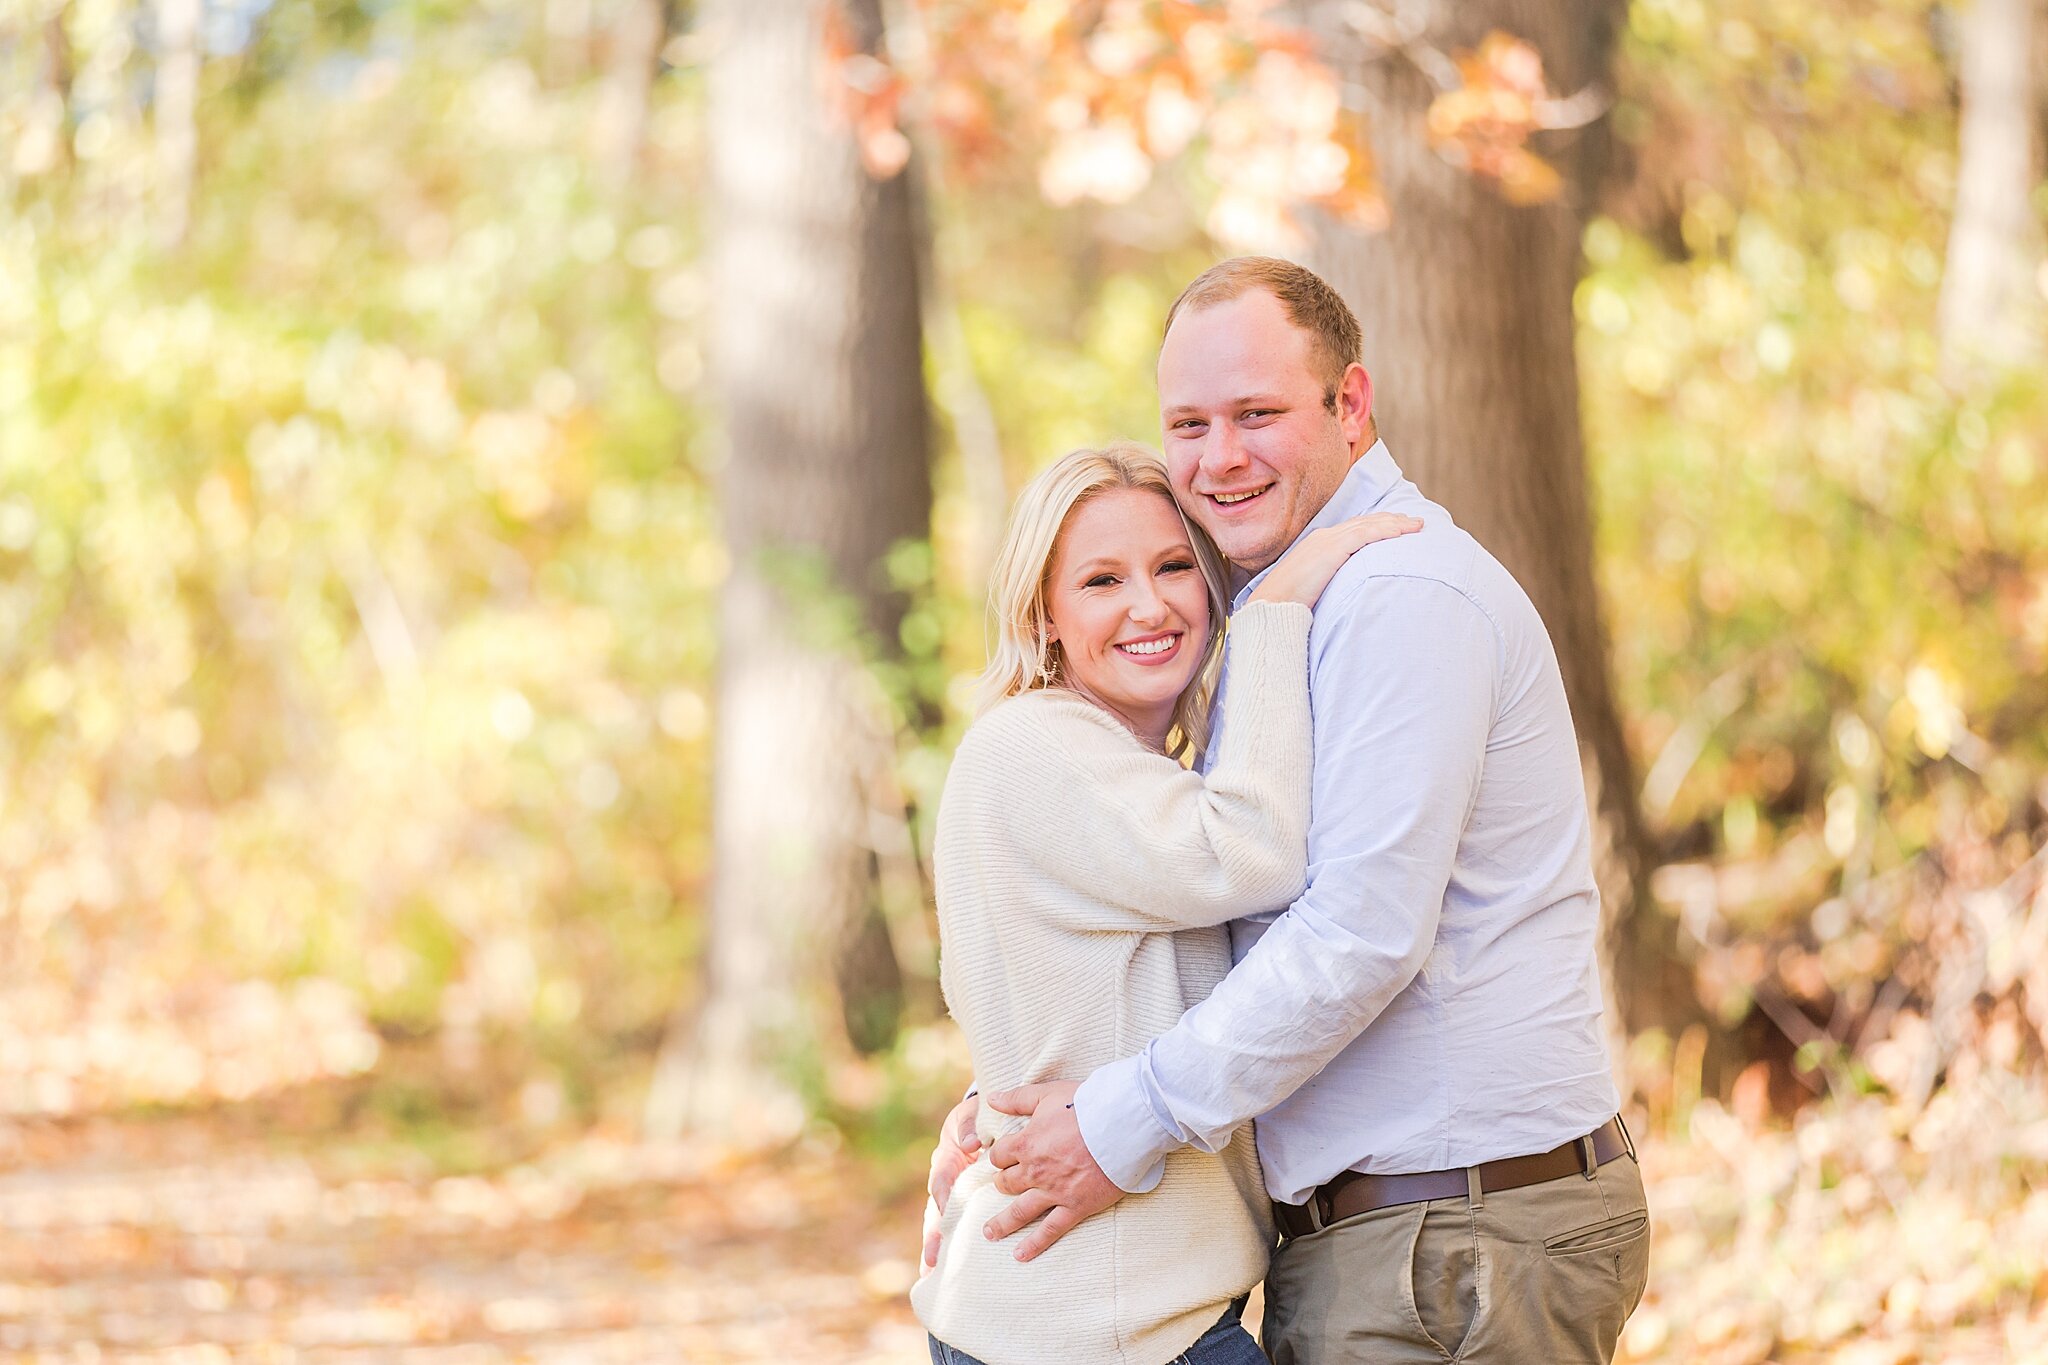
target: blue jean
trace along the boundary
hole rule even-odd
[[[1185,1352],[1175,1358],[1169,1365],[1268,1365],[1268,1358],[1241,1324],[1244,1301],[1240,1300],[1230,1305],[1225,1314]],[[928,1337],[932,1365],[983,1365],[980,1361],[940,1341],[935,1337]]]

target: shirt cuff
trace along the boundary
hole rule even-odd
[[[1126,1193],[1150,1192],[1162,1178],[1165,1153],[1178,1145],[1158,1121],[1142,1091],[1139,1079],[1142,1056],[1134,1056],[1100,1067],[1079,1086],[1074,1099],[1075,1118],[1085,1145],[1104,1174]]]

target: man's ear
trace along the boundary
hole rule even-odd
[[[1370,427],[1374,392],[1369,374],[1361,364],[1354,362],[1346,368],[1337,395],[1337,415],[1345,444],[1355,448]]]

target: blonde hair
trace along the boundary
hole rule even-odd
[[[1174,499],[1165,461],[1157,452],[1136,442],[1117,442],[1101,449],[1074,450],[1040,473],[1017,496],[991,575],[989,601],[995,627],[989,661],[977,685],[977,715],[1020,693],[1067,685],[1063,650],[1048,635],[1047,585],[1061,535],[1076,508],[1107,491],[1127,489],[1155,492],[1173,506],[1187,534],[1206,587],[1210,617],[1208,637],[1193,678],[1177,699],[1167,740],[1168,756],[1200,755],[1208,736],[1208,712],[1221,656],[1226,603],[1223,559],[1212,540],[1182,513]]]

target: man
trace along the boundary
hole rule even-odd
[[[1158,1181],[1163,1153],[1182,1143],[1213,1151],[1250,1118],[1283,1235],[1266,1278],[1265,1348],[1276,1362],[1606,1362],[1646,1279],[1648,1222],[1640,1175],[1618,1109],[1602,1034],[1595,951],[1599,915],[1577,746],[1551,642],[1526,595],[1498,563],[1402,477],[1377,435],[1356,318],[1324,280],[1286,261],[1243,257],[1212,268],[1188,287],[1170,313],[1158,367],[1165,451],[1180,504],[1215,540],[1243,579],[1237,602],[1304,531],[1370,510],[1411,512],[1428,527],[1350,562],[1318,603],[1310,657],[1315,749],[1308,889],[1289,908],[1232,925],[1234,968],[1221,987],[1143,1050],[1088,1077],[988,1096],[994,1109],[1031,1118],[992,1149],[1000,1190],[1018,1196],[985,1235],[1025,1234],[1017,1254],[1028,1261],[1083,1219]],[[948,1135],[934,1159],[939,1195],[968,1151]]]

